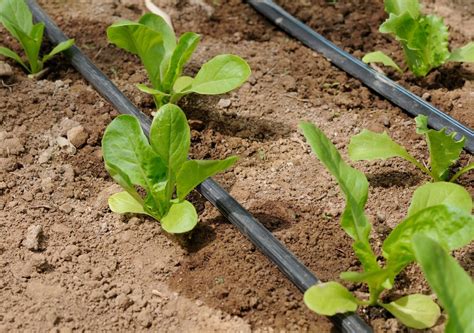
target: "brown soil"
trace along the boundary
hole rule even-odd
[[[103,168],[100,146],[101,134],[116,113],[61,57],[50,63],[51,70],[44,80],[31,81],[14,65],[14,77],[3,79],[0,88],[0,232],[4,235],[0,241],[0,331],[88,331],[249,332],[298,331],[329,332],[333,326],[328,320],[307,310],[297,289],[211,206],[196,194],[192,197],[200,212],[200,226],[186,241],[170,237],[161,231],[158,223],[143,217],[122,217],[110,212],[106,202],[107,196],[118,190]],[[214,97],[191,96],[181,103],[193,129],[193,156],[197,158],[221,158],[231,155],[241,156],[235,169],[217,177],[221,184],[305,263],[322,280],[337,280],[340,271],[360,269],[351,249],[351,243],[337,223],[344,204],[334,181],[309,151],[297,129],[299,119],[310,120],[322,128],[345,155],[349,137],[362,129],[385,130],[418,158],[426,158],[426,145],[414,131],[413,120],[319,56],[268,24],[247,5],[236,0],[212,2],[212,7],[195,0],[186,1],[164,0],[159,3],[171,14],[177,31],[197,31],[204,38],[187,71],[193,74],[204,61],[219,53],[236,53],[248,60],[253,70],[252,78],[242,88],[226,96]],[[149,113],[153,106],[151,99],[138,92],[133,85],[146,80],[146,75],[135,57],[108,45],[104,32],[106,27],[119,18],[137,19],[144,9],[134,0],[87,1],[55,0],[40,2],[58,24],[139,107]],[[404,217],[413,189],[428,180],[407,162],[393,160],[381,163],[356,163],[367,174],[371,185],[367,211],[374,224],[372,235],[373,245],[378,248],[388,233]],[[376,32],[377,23],[363,15],[371,14],[379,23],[383,18],[380,2],[366,1],[361,4],[339,2],[334,6],[321,1],[310,19],[331,39],[350,50],[371,51],[372,45],[390,48],[393,43]],[[472,68],[466,65],[448,66],[421,83],[405,74],[401,81],[418,93],[427,91],[438,106],[452,105],[451,114],[469,125],[471,107],[463,94],[472,90]],[[399,278],[397,287],[387,297],[418,291],[430,292],[417,267],[412,266]],[[384,312],[373,310],[359,313],[379,331],[406,331]],[[67,130],[80,124],[88,138],[76,147],[69,145]],[[456,254],[462,265],[472,273],[474,269],[474,251],[469,247]],[[41,226],[44,234],[34,251],[27,248],[31,226]],[[446,87],[437,75],[444,77],[445,73],[461,78],[455,87]],[[290,7],[299,15],[312,9],[300,1]],[[16,45],[4,31],[0,29],[0,44],[12,47]],[[474,177],[466,174],[460,182],[474,192]],[[231,99],[230,108],[218,108],[219,98]],[[458,31],[453,31],[454,44],[467,39]],[[363,286],[352,285],[351,290],[366,292]],[[472,157],[463,153],[461,164],[467,163]],[[367,44],[363,36],[371,36],[377,41]],[[342,15],[340,24],[331,20]]]
[[[399,64],[403,64],[403,53],[399,43],[391,36],[379,32],[378,27],[387,17],[381,0],[357,1],[332,1],[318,0],[302,1],[280,0],[276,2],[321,34],[345,50],[360,58],[366,53],[379,50],[391,56]],[[474,89],[473,81],[474,77],[473,72],[474,64],[449,63],[432,71],[424,78],[417,78],[408,72],[401,74],[389,68],[384,68],[388,76],[469,127],[474,128],[474,118],[470,115],[474,105],[473,93]],[[450,50],[462,46],[473,39],[474,23],[473,17],[474,5],[453,4],[452,1],[431,1],[424,2],[423,11],[444,17],[450,29]]]

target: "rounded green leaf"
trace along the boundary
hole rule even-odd
[[[317,284],[309,288],[304,294],[304,302],[309,309],[319,314],[330,316],[334,315],[338,313],[353,312],[357,309],[358,304],[356,298],[342,285],[336,282],[328,282]]]
[[[405,325],[412,328],[421,329],[432,327],[437,321],[440,315],[440,307],[428,296],[420,294],[416,294],[410,295],[401,298],[388,304],[380,304]]]
[[[174,234],[187,232],[193,229],[197,224],[198,218],[197,213],[193,205],[189,202],[185,200],[180,202],[173,202],[168,212],[161,220],[161,225],[164,230],[169,233],[174,233]]]
[[[123,191],[115,194],[109,197],[108,202],[110,208],[113,212],[121,214],[129,213],[142,214],[147,214],[143,207],[143,205],[127,192]]]
[[[212,95],[226,93],[240,86],[247,80],[251,73],[249,65],[241,58],[234,55],[225,54],[223,55],[218,55],[203,65],[196,76],[189,91],[201,94]]]
[[[365,63],[381,63],[386,66],[388,66],[394,68],[399,72],[401,73],[403,72],[399,66],[388,56],[382,52],[380,51],[374,51],[376,52],[371,52],[365,55],[361,60]]]
[[[433,183],[428,183],[421,186],[415,190],[408,212],[407,217],[413,215],[426,208],[442,204],[454,207],[468,214],[470,214],[472,210],[472,199],[470,193],[463,187],[454,183],[444,182],[437,182]]]
[[[186,160],[190,145],[190,131],[185,114],[178,106],[171,104],[167,104],[159,109],[153,120],[150,131],[150,142],[153,149],[162,159],[171,171],[176,174]]]

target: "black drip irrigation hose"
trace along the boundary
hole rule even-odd
[[[274,237],[272,233],[259,222],[213,179],[208,178],[196,189],[210,202],[244,235],[285,274],[292,283],[302,292],[321,281],[306,267],[279,241]],[[138,118],[143,129],[148,137],[151,123],[150,118],[137,109],[133,104],[81,51],[76,45],[64,52],[74,67],[90,84],[122,114],[129,114]],[[26,0],[36,21],[44,22],[48,38],[55,44],[59,43],[68,39],[55,23],[42,9],[35,0]],[[340,332],[349,333],[355,333],[372,332],[372,330],[357,314],[340,314],[328,317]]]
[[[376,71],[366,64],[357,58],[342,50],[306,25],[291,15],[282,8],[270,0],[245,0],[257,11],[277,26],[312,49],[320,53],[336,66],[353,76],[378,93],[413,116],[422,114],[428,116],[428,122],[429,126],[437,130],[444,128],[457,133],[456,139],[461,139],[462,135],[466,138],[465,149],[472,154],[474,150],[474,131],[452,118],[421,98],[402,87],[384,75]]]

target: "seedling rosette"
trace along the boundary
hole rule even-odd
[[[36,24],[33,24],[32,14],[24,0],[0,0],[0,21],[3,25],[10,33],[21,45],[27,58],[26,62],[14,51],[5,47],[0,47],[0,55],[13,59],[17,62],[30,74],[36,74],[43,70],[44,64],[54,56],[68,49],[74,44],[74,40],[70,39],[60,43],[47,54],[40,58],[40,49],[43,41],[44,23],[40,22]]]
[[[407,160],[429,176],[435,181],[447,181],[454,182],[462,175],[474,169],[474,162],[468,165],[459,169],[455,174],[450,177],[450,169],[458,160],[465,143],[465,137],[458,140],[455,139],[456,133],[446,133],[446,129],[442,129],[438,131],[428,128],[428,119],[425,115],[420,115],[415,118],[417,134],[424,135],[427,143],[430,155],[429,167],[415,158],[404,148],[390,138],[387,133],[378,133],[366,130],[351,138],[349,146],[349,155],[352,161],[385,159],[397,157]]]
[[[469,43],[463,47],[453,50],[451,53],[448,48],[448,28],[444,23],[442,18],[434,15],[425,15],[420,12],[420,5],[418,0],[385,0],[385,11],[389,14],[389,18],[380,26],[379,31],[385,33],[392,34],[402,45],[407,65],[411,72],[418,77],[426,76],[432,69],[440,66],[447,62],[474,62],[474,42]],[[380,51],[376,51],[365,55],[362,60],[367,63],[378,62],[396,69],[397,71],[402,72],[402,69],[387,55]]]
[[[474,218],[471,214],[472,208],[472,197],[462,186],[447,182],[426,183],[414,192],[406,218],[393,229],[382,245],[382,254],[385,260],[385,266],[381,265],[370,244],[369,239],[371,224],[364,210],[368,195],[368,181],[364,174],[345,163],[338,151],[322,131],[312,124],[303,122],[299,125],[314,153],[336,179],[338,184],[346,199],[346,206],[341,218],[341,227],[354,240],[353,249],[362,266],[362,272],[344,272],[340,277],[344,280],[357,283],[367,283],[370,294],[369,299],[358,299],[348,289],[338,282],[317,283],[305,292],[304,301],[311,310],[321,314],[331,316],[338,313],[353,312],[360,306],[372,306],[377,305],[383,307],[408,327],[420,329],[431,327],[436,323],[440,315],[440,309],[430,296],[421,294],[409,295],[387,303],[383,301],[381,296],[384,291],[393,287],[396,276],[406,267],[417,259],[413,238],[417,235],[428,236],[443,248],[449,251],[465,246],[474,239]]]
[[[128,115],[122,115],[113,120],[104,133],[102,144],[105,166],[112,177],[125,191],[112,195],[109,199],[109,205],[112,211],[120,214],[131,213],[148,215],[158,220],[165,231],[171,233],[184,233],[190,231],[196,226],[198,218],[195,208],[189,201],[185,200],[186,196],[198,185],[206,179],[232,166],[236,161],[237,157],[230,157],[224,160],[187,160],[190,144],[190,131],[185,114],[178,106],[167,104],[161,108],[153,120],[148,141],[140,126],[139,122],[135,117]]]
[[[107,29],[108,40],[119,47],[139,56],[147,72],[152,86],[150,87],[139,83],[137,87],[143,92],[153,95],[157,108],[167,103],[175,104],[184,96],[191,93],[196,93],[206,95],[214,95],[226,93],[242,85],[250,75],[251,71],[247,63],[241,58],[235,55],[227,54],[218,55],[203,65],[194,78],[189,76],[182,76],[183,69],[195,50],[200,40],[200,36],[193,32],[186,32],[177,40],[174,32],[164,19],[154,14],[149,13],[142,16],[138,22],[124,20],[114,24]]]

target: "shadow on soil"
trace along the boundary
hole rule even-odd
[[[412,173],[408,172],[393,171],[387,172],[372,174],[367,174],[368,180],[371,186],[376,187],[381,187],[385,188],[394,187],[402,187],[413,186],[417,185],[421,181],[421,177],[417,174]]]

